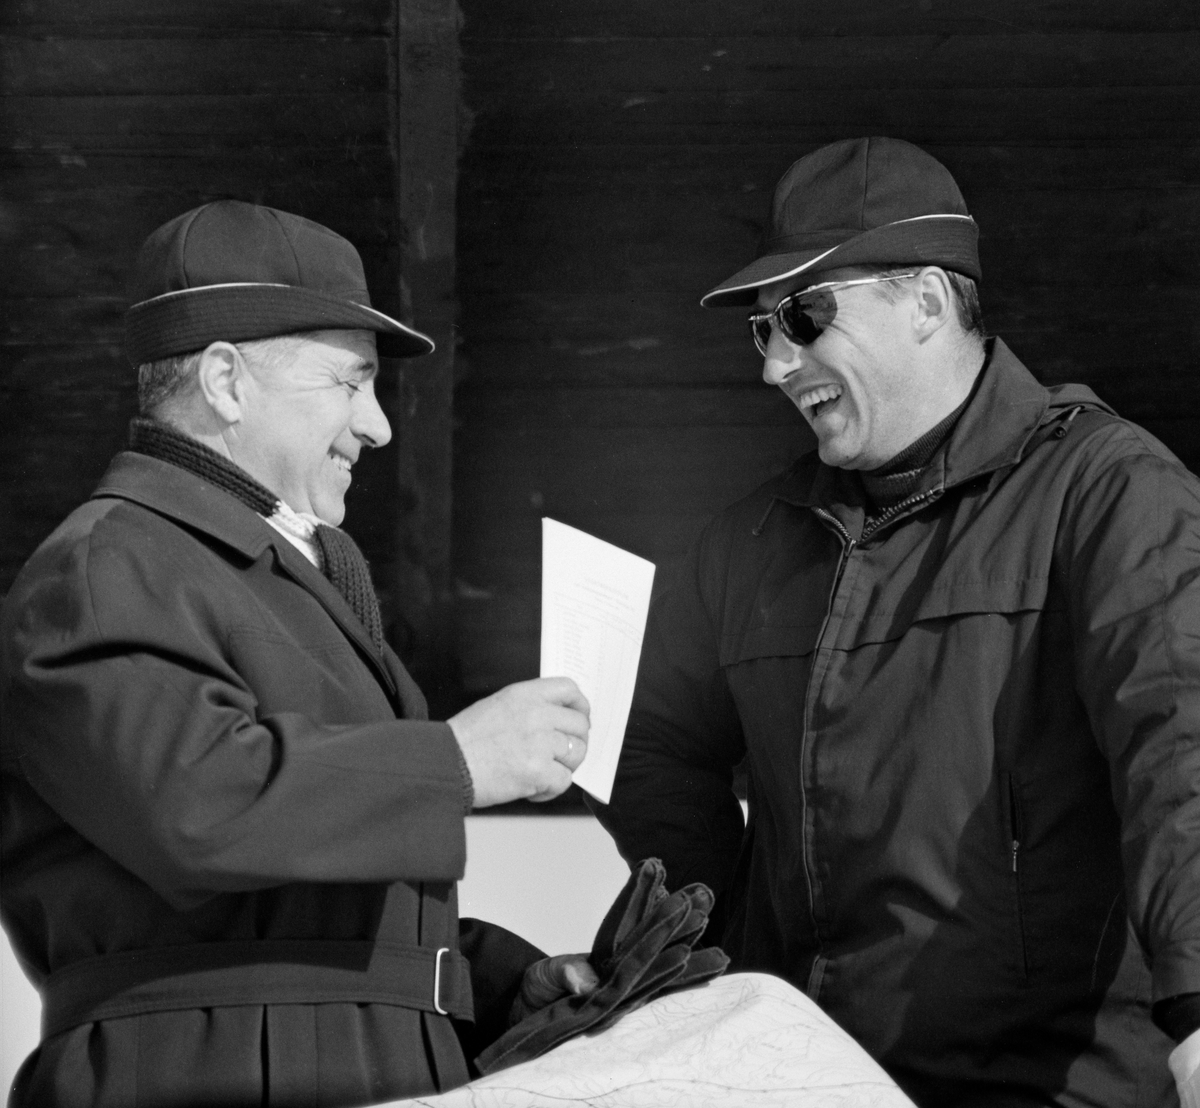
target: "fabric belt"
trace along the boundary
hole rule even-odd
[[[82,959],[51,974],[42,987],[42,1034],[44,1039],[87,1022],[165,1011],[247,1005],[341,1003],[377,1003],[474,1019],[469,963],[457,950],[364,940],[253,940],[168,946]]]

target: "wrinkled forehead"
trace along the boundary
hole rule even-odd
[[[374,332],[356,329],[338,329],[300,332],[238,344],[252,372],[267,373],[281,381],[316,373],[341,377],[351,375],[360,381],[374,378],[380,369]]]
[[[360,372],[365,376],[374,376],[378,369],[376,337],[373,332],[361,329],[346,329],[311,332],[309,337],[335,354],[335,359],[346,368]]]

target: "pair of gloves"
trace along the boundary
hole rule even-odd
[[[514,1008],[514,1025],[476,1058],[475,1064],[483,1075],[532,1059],[580,1033],[601,1031],[625,1014],[663,993],[691,986],[722,974],[730,960],[718,947],[693,949],[706,927],[714,896],[704,884],[695,883],[668,894],[665,888],[665,869],[659,859],[647,859],[637,867],[601,923],[588,959],[599,980],[595,988],[586,994],[566,996],[526,1014],[519,999]]]

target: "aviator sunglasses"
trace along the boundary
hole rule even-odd
[[[833,281],[808,287],[784,297],[773,310],[750,312],[748,322],[757,350],[765,357],[773,324],[794,344],[809,345],[832,323],[837,313],[836,289],[907,279],[917,274],[914,272],[841,281]]]

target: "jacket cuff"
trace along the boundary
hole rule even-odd
[[[464,814],[470,814],[474,806],[474,793],[473,780],[459,742],[454,737],[454,746],[458,759],[462,781],[464,809]]]

